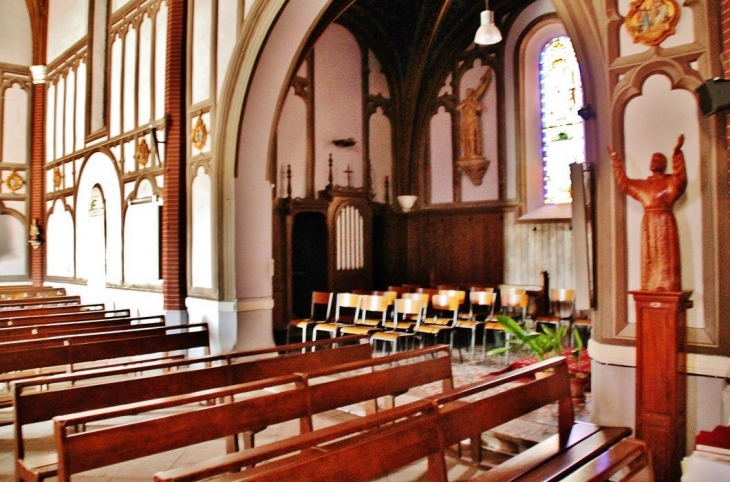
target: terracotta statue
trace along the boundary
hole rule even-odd
[[[479,84],[476,89],[470,87],[466,91],[466,98],[461,101],[457,106],[457,110],[459,110],[461,115],[460,122],[460,136],[463,158],[470,158],[483,155],[483,145],[481,127],[481,123],[482,99],[491,80],[492,73],[489,68],[482,77]]]
[[[483,155],[483,146],[481,116],[482,109],[482,99],[486,92],[492,77],[492,69],[487,69],[476,88],[467,88],[466,96],[456,107],[460,114],[460,141],[462,153],[457,162],[458,169],[465,172],[474,185],[480,185],[488,168],[489,162]]]
[[[614,175],[618,186],[627,194],[640,202],[644,209],[642,224],[641,251],[641,289],[645,291],[681,291],[681,274],[679,240],[677,224],[673,212],[673,205],[684,192],[687,186],[687,178],[684,156],[681,150],[685,136],[680,135],[673,152],[673,174],[666,174],[667,160],[665,155],[656,152],[652,156],[650,166],[652,173],[647,179],[630,179],[626,176],[625,167],[615,151],[609,149],[609,154],[612,160]]]

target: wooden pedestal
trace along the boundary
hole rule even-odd
[[[657,481],[679,481],[681,477],[681,461],[685,454],[686,436],[686,310],[693,305],[689,298],[692,292],[659,292],[631,291],[636,304],[637,331],[636,336],[637,361],[636,378],[636,437],[647,442],[653,458],[654,472]]]

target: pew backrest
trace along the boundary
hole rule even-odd
[[[76,295],[69,296],[48,297],[40,298],[10,299],[0,299],[0,311],[21,309],[27,307],[53,306],[68,305],[76,305],[81,304],[80,296]]]
[[[100,303],[98,304],[72,304],[49,306],[29,307],[10,310],[0,310],[0,321],[6,321],[13,318],[19,317],[60,313],[69,313],[87,311],[105,310],[105,305]]]
[[[231,388],[218,389],[98,410],[54,417],[54,428],[59,460],[58,476],[61,481],[68,480],[71,474],[166,451],[209,440],[230,436],[298,418],[302,432],[312,431],[312,414],[360,402],[367,402],[375,398],[404,392],[409,388],[451,377],[449,346],[438,346],[365,361],[343,364],[341,373],[383,366],[381,370],[368,371],[317,383],[309,383],[322,375],[299,374],[302,386],[300,390],[285,390],[279,397],[267,396],[266,400],[244,400],[225,403],[213,409],[198,410],[108,428],[99,432],[71,433],[70,428],[82,424],[193,403],[197,401],[228,396]],[[337,367],[331,367],[316,372],[329,375],[339,373]],[[138,444],[128,444],[129,437],[142,441]],[[233,387],[245,387],[245,383]],[[409,361],[401,365],[396,362]]]
[[[103,318],[124,317],[132,317],[130,309],[116,309],[114,310],[100,310],[86,311],[71,313],[55,313],[53,314],[16,317],[2,321],[0,321],[0,326],[25,326],[66,322],[90,320]]]
[[[77,373],[34,378],[11,383],[11,389],[15,411],[15,454],[18,479],[36,470],[24,463],[25,452],[23,432],[24,425],[50,420],[56,416],[140,402],[161,397],[169,397],[258,380],[274,376],[290,374],[304,366],[319,368],[333,364],[341,364],[370,358],[371,351],[367,336],[356,335],[346,337],[247,351],[139,366],[92,370]],[[109,377],[116,377],[145,370],[165,370],[178,369],[189,365],[204,366],[184,371],[174,371],[141,377],[109,381]],[[337,348],[300,353],[301,348],[321,348],[332,344],[343,345]],[[247,361],[254,356],[276,355],[283,350],[289,355]],[[58,388],[53,387],[83,381],[96,381],[89,384]],[[277,368],[278,372],[266,366],[270,364]],[[49,390],[37,390],[48,385]],[[214,363],[223,363],[219,366],[209,366]],[[54,466],[50,473],[56,472]]]
[[[5,342],[54,337],[69,335],[79,335],[118,330],[159,327],[165,327],[165,315],[158,315],[135,318],[110,318],[95,320],[57,323],[45,325],[34,325],[19,327],[15,326],[0,328],[0,343]]]
[[[85,341],[83,336],[73,338],[70,344],[51,346],[41,345],[26,349],[0,350],[0,373],[29,369],[68,365],[72,368],[74,364],[103,360],[203,347],[209,348],[209,336],[207,324],[194,324],[175,327],[140,329],[133,335],[129,334],[136,330],[126,330],[101,341]],[[38,343],[44,340],[30,340]],[[108,335],[113,332],[101,334]],[[16,344],[25,342],[12,342]]]

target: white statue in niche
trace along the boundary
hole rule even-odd
[[[460,114],[460,145],[462,154],[457,161],[457,166],[459,170],[464,172],[474,185],[480,186],[490,163],[483,154],[483,138],[481,116],[483,109],[482,100],[492,79],[492,69],[487,69],[476,88],[467,88],[466,96],[456,107]]]

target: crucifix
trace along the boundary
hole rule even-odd
[[[347,186],[348,188],[351,187],[351,177],[354,172],[355,171],[351,170],[349,163],[347,167],[347,169],[343,172],[346,174],[347,178]]]

